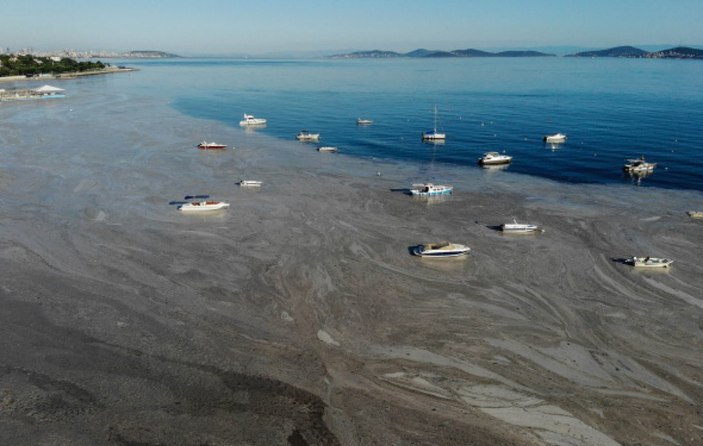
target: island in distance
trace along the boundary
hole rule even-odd
[[[333,55],[327,57],[332,58],[401,58],[405,57],[418,58],[442,58],[465,57],[553,57],[556,55],[534,51],[504,51],[495,53],[474,49],[468,49],[448,51],[420,49],[416,49],[407,53],[400,53],[392,51],[379,50],[359,51],[350,53]]]
[[[405,53],[377,49],[326,56],[330,58],[345,58],[349,59],[360,58],[445,58],[468,57],[555,57],[555,54],[526,50],[518,50],[495,52],[489,52],[476,49],[466,49],[449,51],[418,49]],[[678,47],[662,50],[649,52],[632,46],[620,46],[602,50],[585,51],[567,55],[564,57],[610,57],[633,58],[680,59],[703,59],[703,50],[689,47]]]
[[[602,50],[579,52],[565,57],[609,57],[632,58],[657,58],[680,59],[703,59],[703,50],[687,47],[678,47],[657,51],[650,52],[631,46],[621,46]]]

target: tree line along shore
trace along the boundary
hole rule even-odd
[[[55,57],[38,57],[31,55],[0,54],[0,80],[19,80],[29,78],[58,78],[91,75],[122,71],[131,71],[134,69],[118,66],[118,67],[98,61],[94,62],[90,61],[83,61],[79,62],[74,59],[65,57],[61,58]]]

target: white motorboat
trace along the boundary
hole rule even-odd
[[[357,125],[370,125],[374,122],[373,121],[369,119],[359,118],[357,120]]]
[[[434,127],[432,131],[426,131],[422,133],[422,140],[427,141],[444,141],[446,138],[446,134],[437,131],[437,108],[435,105],[434,110]]]
[[[512,156],[504,155],[497,152],[487,152],[478,160],[479,164],[483,166],[497,165],[508,164],[512,162]]]
[[[447,195],[453,193],[453,186],[449,185],[435,185],[431,183],[417,183],[413,184],[410,190],[411,195],[416,196],[430,196]]]
[[[505,223],[501,225],[501,228],[504,233],[519,234],[527,234],[541,232],[545,230],[536,225],[531,224],[519,223],[513,218],[513,223]]]
[[[179,210],[185,212],[198,212],[218,210],[230,207],[230,203],[219,201],[204,201],[199,201],[189,202],[182,205],[178,207]]]
[[[210,142],[202,141],[203,142],[199,143],[197,147],[204,150],[211,149],[226,149],[227,145],[214,142]]]
[[[547,143],[551,143],[554,144],[559,143],[563,143],[565,142],[567,138],[565,134],[559,133],[554,133],[556,134],[548,135],[544,136],[543,140]]]
[[[635,267],[661,268],[668,268],[674,261],[671,259],[666,258],[644,257],[637,257],[635,256],[627,260],[627,263],[629,263]]]
[[[261,187],[263,183],[262,181],[254,180],[241,180],[239,183],[240,187]]]
[[[468,246],[461,244],[450,243],[446,241],[440,242],[428,243],[417,246],[413,249],[413,254],[425,258],[447,258],[464,256],[469,255],[471,250]]]
[[[267,120],[263,118],[256,118],[252,115],[246,114],[243,115],[244,119],[239,122],[240,126],[252,126],[265,125],[267,122]]]
[[[653,171],[657,164],[655,163],[646,162],[644,156],[639,157],[641,158],[635,159],[628,159],[626,163],[623,167],[624,171],[631,173],[649,173]]]
[[[317,150],[322,153],[333,153],[338,151],[337,147],[329,146],[322,146],[317,148]]]
[[[315,141],[319,140],[321,134],[317,133],[313,133],[309,132],[306,130],[302,130],[296,135],[296,139],[300,141]]]
[[[687,213],[691,218],[698,219],[703,219],[703,211],[688,211]]]

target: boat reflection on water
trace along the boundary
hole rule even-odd
[[[447,194],[445,195],[436,195],[428,196],[412,195],[413,200],[420,201],[430,205],[442,203],[450,201],[452,198],[452,194]]]
[[[503,171],[509,168],[510,164],[492,165],[484,165],[486,164],[480,166],[487,173],[493,173],[501,171]]]
[[[643,179],[647,178],[653,174],[653,171],[631,172],[624,172],[624,177],[629,179],[632,184],[636,186],[640,186]]]

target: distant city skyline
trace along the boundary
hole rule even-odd
[[[34,49],[40,51],[71,49],[82,51],[98,50],[109,51],[156,50],[185,55],[220,54],[261,54],[281,52],[311,52],[378,49],[405,52],[418,48],[450,50],[468,48],[480,49],[565,47],[606,48],[621,45],[678,45],[700,47],[703,43],[703,3],[699,0],[571,0],[497,0],[489,2],[466,0],[440,0],[430,3],[411,0],[325,2],[321,0],[251,2],[219,0],[185,1],[133,0],[109,1],[66,0],[62,2],[35,0],[30,2],[13,2],[3,8],[4,23],[0,30],[0,47],[4,50]]]

